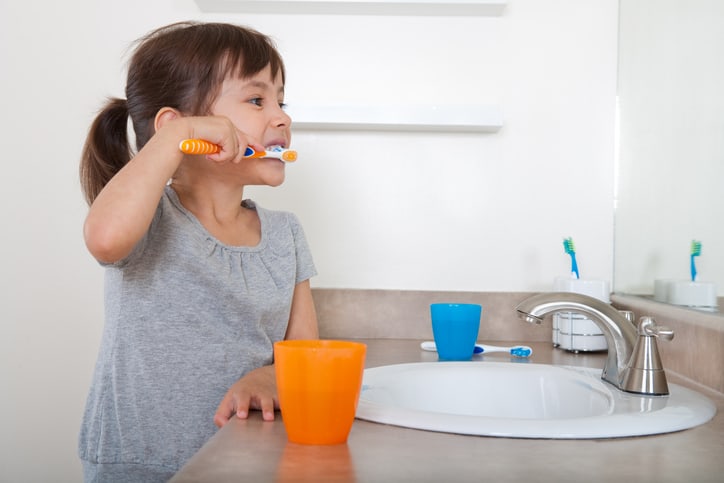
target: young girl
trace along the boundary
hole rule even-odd
[[[260,409],[265,420],[273,420],[277,404],[273,361],[273,342],[283,339],[318,338],[317,322],[308,279],[316,273],[301,226],[293,214],[266,210],[242,198],[245,185],[279,186],[284,180],[285,164],[275,158],[244,159],[245,148],[289,147],[291,118],[283,111],[285,73],[282,60],[269,39],[256,31],[226,24],[180,23],[161,28],[142,39],[129,64],[125,100],[111,99],[92,124],[80,166],[82,186],[90,207],[83,231],[88,250],[105,268],[105,328],[80,435],[79,452],[87,481],[166,481],[221,426],[234,416],[246,418],[250,409]],[[218,155],[184,155],[178,145],[186,138],[204,138],[222,147]],[[134,127],[137,154],[132,155],[127,136],[128,116]]]

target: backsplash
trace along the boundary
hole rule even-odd
[[[313,291],[322,337],[431,339],[432,335],[429,304],[437,302],[477,303],[483,306],[479,336],[479,341],[551,341],[551,324],[537,326],[526,323],[517,317],[515,307],[519,302],[532,294],[512,292],[473,292],[329,289],[318,288]]]
[[[551,341],[552,327],[549,319],[540,325],[528,324],[517,317],[515,307],[519,302],[534,294],[529,292],[471,292],[338,289],[314,288],[313,293],[322,338],[432,339],[429,305],[436,302],[477,303],[483,306],[479,336],[481,342],[505,341],[518,343]],[[633,310],[637,319],[643,315],[653,316],[659,324],[672,328],[676,333],[673,341],[662,341],[658,344],[663,364],[667,370],[724,394],[724,326],[720,316],[696,312],[635,297],[612,295],[612,303],[619,309]]]

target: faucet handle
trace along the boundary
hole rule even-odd
[[[667,327],[657,325],[652,317],[642,317],[638,327],[638,332],[639,336],[652,336],[668,340],[672,340],[674,337],[674,331]]]
[[[668,386],[655,339],[662,338],[670,341],[674,336],[674,331],[666,327],[658,326],[652,317],[642,316],[638,324],[638,338],[632,354],[623,374],[621,388],[628,392],[651,395],[665,395],[669,394]]]

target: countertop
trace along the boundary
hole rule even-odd
[[[261,482],[324,481],[377,482],[555,481],[562,481],[717,482],[724,482],[724,395],[667,373],[669,382],[692,388],[708,396],[717,405],[717,414],[705,425],[674,433],[641,437],[594,440],[555,440],[482,437],[430,432],[355,420],[347,444],[330,446],[308,446],[288,443],[279,412],[274,422],[264,422],[259,412],[252,412],[247,420],[234,419],[221,428],[188,462],[170,482]],[[436,361],[436,355],[419,350],[419,340],[395,339],[361,339],[368,347],[366,367],[409,362]],[[549,342],[525,343],[535,350],[529,362],[596,367],[603,367],[605,353],[573,353],[553,348]],[[474,356],[477,361],[512,361],[507,354],[492,353]],[[509,342],[483,341],[495,345],[514,345]]]

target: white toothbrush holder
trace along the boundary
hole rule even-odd
[[[608,350],[604,334],[596,323],[582,314],[571,312],[558,312],[553,314],[552,319],[553,328],[552,337],[553,346],[573,352],[586,351],[584,352]],[[554,291],[579,293],[593,297],[606,303],[610,303],[610,285],[608,281],[602,280],[592,280],[557,277],[554,281]]]

